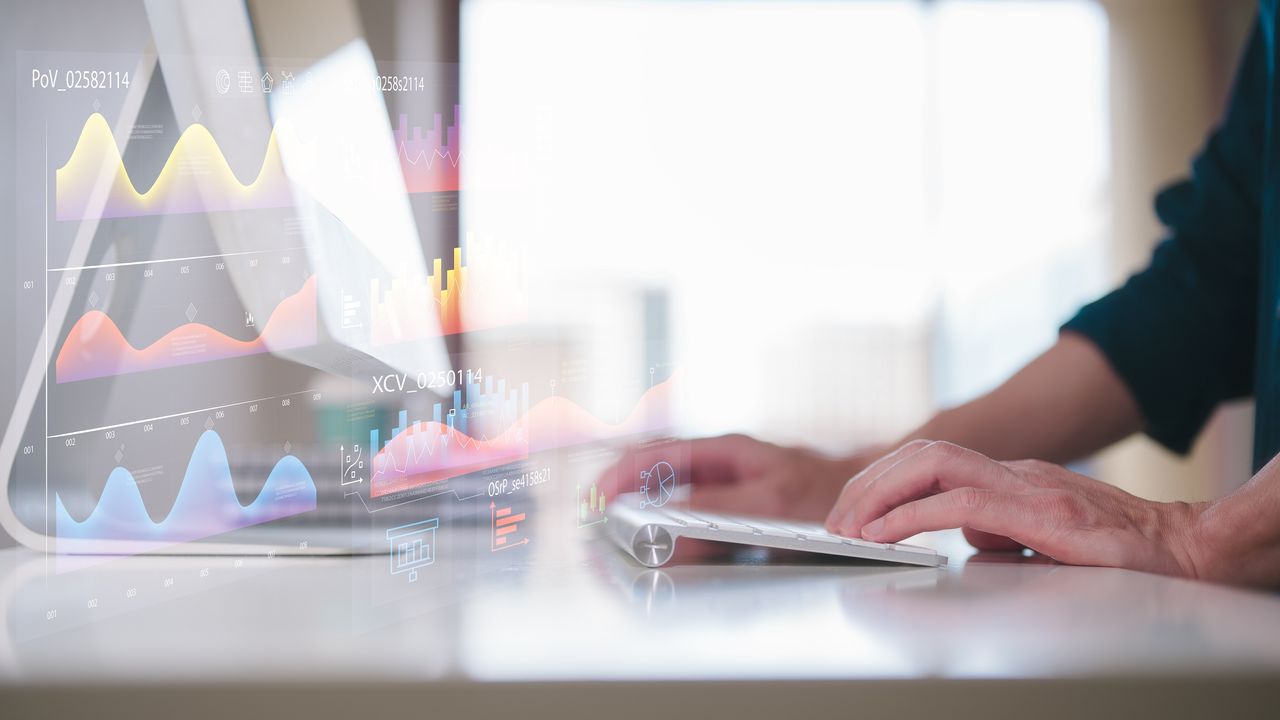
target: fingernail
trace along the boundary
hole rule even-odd
[[[884,522],[883,518],[879,518],[864,526],[862,533],[862,536],[867,539],[876,539],[884,529]]]

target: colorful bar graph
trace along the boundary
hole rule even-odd
[[[371,280],[370,296],[371,328],[371,341],[377,345],[455,334],[465,331],[462,325],[462,307],[467,290],[467,272],[461,247],[453,250],[453,269],[443,270],[441,258],[434,259],[431,272],[424,282],[396,278],[385,291],[379,278]]]
[[[526,321],[528,314],[528,282],[523,247],[502,245],[485,238],[468,233],[461,244],[443,257],[433,259],[425,278],[420,274],[397,276],[387,280],[370,279],[368,307],[370,341],[377,346],[508,326]]]

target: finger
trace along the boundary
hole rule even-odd
[[[1029,544],[1031,532],[1037,525],[1032,512],[1012,494],[973,487],[961,487],[904,504],[867,524],[862,530],[862,538],[877,542],[897,542],[922,532],[955,528],[966,528],[1014,539],[1024,544]]]
[[[963,487],[996,490],[1008,489],[1012,485],[1007,468],[979,453],[949,443],[935,442],[923,449],[900,460],[869,483],[857,503],[845,517],[837,522],[837,532],[854,537],[859,535],[864,525],[900,505],[931,495]]]
[[[855,504],[862,490],[869,481],[906,455],[917,451],[928,445],[930,441],[924,440],[914,440],[903,445],[879,458],[847,481],[829,515],[826,522],[830,526],[837,519],[844,516]]]
[[[868,488],[887,471],[903,460],[916,454],[933,445],[935,441],[920,439],[908,443],[877,461],[849,482],[829,517],[826,524],[829,532],[841,533],[841,528],[861,504]]]
[[[929,440],[914,440],[903,445],[879,458],[849,480],[842,490],[825,522],[827,529],[834,532],[837,522],[846,516],[856,504],[867,483],[907,455],[917,452],[930,444]]]

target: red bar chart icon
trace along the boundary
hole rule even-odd
[[[525,512],[515,513],[511,506],[499,507],[491,501],[491,551],[496,552],[529,543],[527,537],[517,537],[520,532],[520,525],[526,518]]]

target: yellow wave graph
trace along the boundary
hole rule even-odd
[[[67,162],[55,171],[57,220],[71,220],[222,211],[280,207],[292,204],[292,196],[277,142],[277,128],[273,128],[267,142],[262,163],[255,177],[248,183],[240,182],[209,130],[199,123],[192,124],[182,132],[153,184],[141,191],[130,177],[109,125],[101,114],[95,112],[88,119]]]

